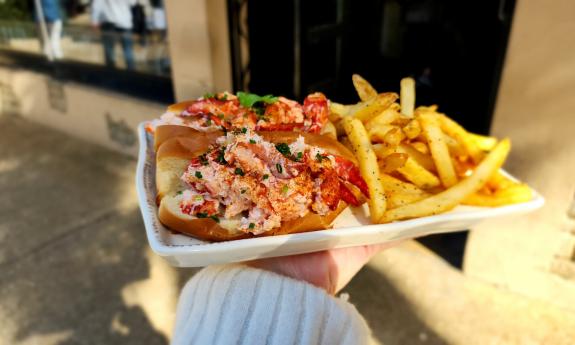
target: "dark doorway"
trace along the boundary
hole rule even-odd
[[[439,109],[473,132],[488,133],[490,126],[514,8],[515,0],[458,1],[454,0],[372,0],[359,1],[341,0],[237,1],[229,0],[232,46],[234,58],[234,87],[238,89],[249,88],[251,92],[280,94],[300,100],[312,91],[322,91],[331,99],[344,103],[356,103],[358,99],[351,82],[351,75],[357,72],[368,80],[380,91],[398,91],[400,78],[411,75],[416,81],[416,105],[439,104]],[[454,265],[460,266],[467,233],[433,236],[423,241]],[[237,57],[242,53],[236,39],[242,35],[247,36],[248,64],[241,65]],[[242,19],[242,6],[248,15]],[[241,22],[245,20],[243,32]]]

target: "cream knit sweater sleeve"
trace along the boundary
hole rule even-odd
[[[210,266],[196,274],[186,285],[182,291],[177,310],[176,322],[172,344],[345,344],[367,344],[370,332],[365,322],[353,305],[342,299],[330,296],[325,291],[310,284],[266,271],[238,265]]]

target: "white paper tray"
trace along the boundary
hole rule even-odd
[[[184,267],[198,267],[213,264],[236,262],[262,258],[304,253],[336,248],[379,243],[418,237],[430,234],[460,231],[469,228],[484,219],[530,212],[541,207],[544,203],[543,197],[534,191],[534,199],[529,202],[494,208],[463,206],[459,206],[450,212],[438,215],[385,224],[369,224],[367,206],[346,209],[335,221],[332,229],[304,233],[248,239],[215,243],[203,241],[167,230],[159,221],[157,215],[155,177],[155,156],[152,136],[146,133],[142,122],[138,129],[140,147],[137,167],[136,184],[140,206],[149,243],[153,251],[175,266]]]

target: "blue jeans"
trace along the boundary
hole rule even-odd
[[[122,47],[125,62],[127,70],[134,70],[135,64],[133,53],[133,42],[130,30],[118,28],[113,24],[109,23],[102,23],[101,26],[102,35],[101,37],[104,50],[104,54],[106,66],[111,67],[115,67],[115,43],[119,40]]]

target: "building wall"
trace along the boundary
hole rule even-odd
[[[568,216],[568,211],[575,195],[575,34],[575,2],[571,0],[540,1],[518,1],[492,129],[494,136],[512,138],[513,147],[506,168],[541,192],[546,199],[546,205],[539,211],[529,215],[485,222],[472,231],[467,247],[464,268],[467,274],[532,297],[548,300],[566,308],[575,309],[575,214]]]
[[[74,83],[63,83],[43,74],[18,69],[0,68],[0,113],[4,116],[22,116],[31,120],[65,132],[85,140],[100,144],[106,147],[135,156],[138,148],[136,129],[139,122],[157,117],[164,111],[166,105],[147,101]]]
[[[136,130],[138,123],[155,118],[162,114],[167,105],[127,96],[85,85],[55,80],[49,76],[24,69],[0,67],[0,114],[23,116],[32,120],[63,131],[77,137],[135,156],[138,148]],[[167,0],[166,11],[169,32],[168,41],[171,62],[173,86],[177,100],[196,98],[209,91],[231,90],[231,71],[229,41],[225,0],[195,0],[185,1]]]

